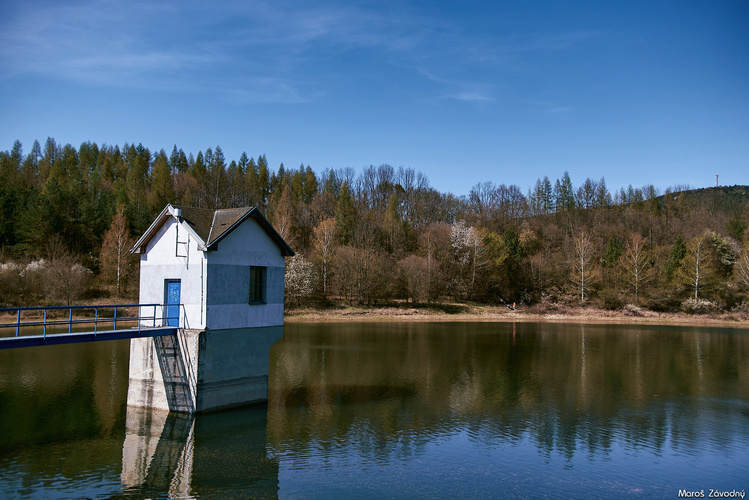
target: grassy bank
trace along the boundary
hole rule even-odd
[[[554,322],[638,324],[685,325],[717,326],[727,328],[749,328],[749,313],[728,313],[709,315],[678,313],[659,313],[633,307],[612,311],[591,307],[578,307],[562,306],[547,308],[521,306],[514,310],[503,307],[469,304],[444,304],[437,307],[355,307],[351,306],[325,309],[295,308],[286,311],[285,321],[289,323],[300,322],[343,322],[347,321],[400,322],[471,322],[475,321],[518,322]]]

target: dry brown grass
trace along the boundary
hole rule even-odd
[[[335,309],[294,309],[286,313],[285,321],[291,323],[317,322],[373,321],[422,322],[473,322],[478,321],[515,322],[550,322],[646,324],[717,326],[731,328],[749,328],[749,314],[741,312],[728,313],[715,315],[690,315],[683,313],[658,313],[631,306],[615,311],[604,310],[594,307],[579,307],[555,304],[551,307],[519,307],[515,310],[510,310],[505,307],[477,305],[455,304],[450,307],[437,309],[433,308],[393,307],[347,307]]]

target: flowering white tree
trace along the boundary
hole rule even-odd
[[[456,259],[461,266],[463,266],[467,264],[470,258],[470,254],[469,250],[471,245],[470,242],[474,233],[474,228],[470,226],[466,226],[464,221],[460,221],[453,223],[450,227],[450,243],[455,253]]]
[[[459,221],[451,225],[450,238],[451,245],[455,253],[456,260],[461,267],[466,267],[470,264],[470,284],[468,288],[469,298],[472,294],[475,282],[476,274],[478,268],[486,264],[485,256],[486,252],[483,235],[472,226],[466,226],[464,221]]]
[[[286,264],[285,273],[285,289],[288,294],[297,298],[298,305],[302,298],[311,294],[314,290],[314,286],[316,279],[316,274],[314,271],[312,263],[306,260],[300,253],[289,259]]]

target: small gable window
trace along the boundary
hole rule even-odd
[[[250,273],[249,296],[249,304],[261,304],[265,303],[266,297],[265,289],[266,283],[266,267],[256,266],[250,266]]]

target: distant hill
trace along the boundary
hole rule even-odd
[[[735,214],[749,208],[749,185],[735,185],[733,186],[723,186],[698,189],[674,193],[670,193],[659,198],[661,200],[665,201],[666,196],[671,196],[675,202],[681,197],[681,202],[692,209],[703,207],[716,211],[724,212],[730,214]]]

